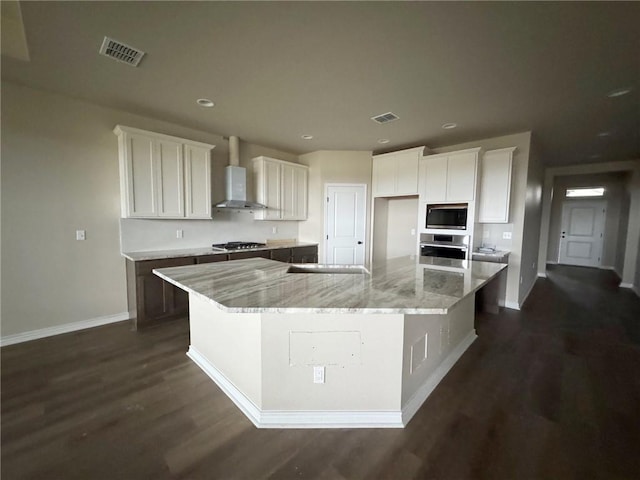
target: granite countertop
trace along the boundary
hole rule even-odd
[[[225,251],[215,250],[210,246],[206,247],[183,249],[158,250],[150,251],[122,252],[121,255],[132,261],[159,260],[157,259],[177,258],[193,256],[214,255],[218,254],[223,255],[231,252]],[[317,246],[317,243],[297,242],[288,242],[269,245],[262,247],[247,249],[243,249],[240,251],[247,251],[270,250],[286,248],[310,246]]]
[[[155,269],[154,273],[169,282],[193,294],[200,296],[225,311],[232,313],[392,313],[415,314],[445,314],[461,300],[475,291],[497,275],[506,265],[494,263],[445,259],[432,259],[428,264],[420,263],[420,257],[401,257],[372,265],[369,273],[348,274],[286,273],[291,265],[262,258],[254,258],[190,266]]]

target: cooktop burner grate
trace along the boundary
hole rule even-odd
[[[266,246],[266,244],[257,242],[245,242],[233,241],[235,242],[230,242],[218,244],[213,244],[212,247],[215,250],[228,251],[248,249],[257,248]]]

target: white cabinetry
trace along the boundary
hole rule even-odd
[[[422,202],[470,202],[475,200],[479,147],[461,151],[442,154],[425,156],[420,160],[419,175],[419,192]]]
[[[307,216],[308,167],[263,156],[253,158],[253,165],[255,177],[256,201],[269,207],[264,210],[255,211],[255,218],[259,220],[305,220]]]
[[[513,153],[517,147],[511,147],[502,149],[488,151],[484,153],[481,163],[481,171],[479,200],[478,223],[508,223],[510,199],[511,177]]]
[[[372,188],[374,197],[400,196],[415,195],[418,193],[418,167],[419,161],[423,154],[425,147],[419,147],[410,149],[372,156]]]
[[[210,152],[215,146],[118,125],[114,130],[119,139],[121,198],[121,214],[123,218],[141,218],[204,219],[211,218],[211,175]]]

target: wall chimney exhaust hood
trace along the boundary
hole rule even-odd
[[[239,142],[238,137],[229,136],[229,166],[225,167],[226,183],[226,199],[215,206],[218,208],[224,208],[250,210],[255,209],[264,209],[268,207],[258,203],[247,201],[246,196],[246,169],[239,166]]]

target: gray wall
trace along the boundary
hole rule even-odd
[[[227,163],[226,142],[221,136],[76,100],[4,82],[2,86],[2,170],[1,189],[2,227],[1,278],[2,290],[1,309],[2,337],[47,328],[126,315],[127,309],[125,263],[120,254],[120,201],[117,138],[112,131],[116,123],[218,145],[213,153],[215,171],[223,175],[219,167]],[[187,242],[194,240],[195,231],[208,224],[214,233],[230,239],[237,236],[234,219],[228,219],[222,228],[216,228],[215,221],[193,221],[199,226],[191,233],[189,225],[182,221]],[[136,231],[163,235],[167,232],[175,238],[175,223],[150,224],[140,220]],[[263,152],[296,158],[290,154],[244,145],[245,157]],[[75,229],[86,229],[86,241],[75,241]],[[252,226],[242,221],[242,233],[252,234]],[[203,247],[211,242],[208,232],[200,240]]]
[[[316,151],[299,157],[300,163],[309,166],[308,219],[300,222],[298,231],[300,240],[319,243],[319,263],[324,262],[325,238],[324,230],[325,184],[330,183],[340,183],[365,184],[367,189],[367,198],[371,193],[371,186],[372,164],[371,151]],[[369,245],[371,222],[370,206],[367,199],[365,252],[368,251]]]

